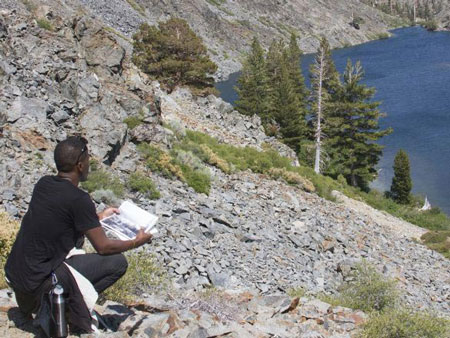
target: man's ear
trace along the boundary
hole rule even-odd
[[[83,169],[84,165],[82,161],[79,161],[76,165],[77,170],[79,174],[83,172]]]

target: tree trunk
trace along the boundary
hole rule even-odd
[[[321,148],[321,129],[322,107],[322,99],[324,68],[325,59],[324,61],[325,54],[323,50],[321,52],[319,70],[319,78],[317,92],[317,120],[316,135],[315,133],[316,139],[316,146],[315,163],[314,170],[318,175],[320,172]]]
[[[417,0],[415,0],[413,6],[413,23],[416,23],[416,12],[417,4]]]

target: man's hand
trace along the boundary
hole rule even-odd
[[[118,208],[110,207],[109,207],[102,211],[103,212],[98,213],[98,217],[100,221],[101,220],[114,214],[119,214],[120,212]]]
[[[142,229],[140,229],[137,234],[134,240],[135,244],[135,247],[138,247],[143,245],[151,241],[153,235],[149,233],[147,233]]]

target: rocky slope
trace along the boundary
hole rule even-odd
[[[203,38],[210,51],[211,58],[218,63],[220,69],[216,77],[222,78],[239,69],[243,53],[247,50],[253,36],[257,36],[264,46],[268,46],[273,39],[288,38],[291,32],[298,33],[300,46],[306,53],[316,50],[319,36],[326,35],[333,47],[340,47],[365,42],[387,32],[391,17],[356,0],[312,0],[285,0],[272,2],[256,1],[230,1],[216,0],[212,1],[202,0],[179,1],[171,0],[160,1],[152,0],[77,0],[85,5],[85,10],[128,37],[144,22],[154,24],[173,16],[180,17],[187,20],[195,32]],[[357,17],[361,18],[364,22],[358,30],[349,24]],[[38,2],[52,4],[54,0],[41,0]],[[74,1],[64,6],[74,7],[78,1]],[[5,0],[8,4],[12,0]]]
[[[346,279],[355,263],[365,258],[387,276],[397,279],[405,302],[415,308],[432,309],[445,315],[450,313],[450,262],[412,239],[418,236],[420,230],[391,218],[387,220],[369,208],[362,210],[352,202],[338,204],[324,200],[316,195],[248,171],[227,175],[211,166],[213,183],[210,195],[198,194],[181,182],[169,180],[150,172],[161,193],[161,198],[152,202],[137,194],[129,194],[137,203],[160,217],[160,234],[146,250],[152,251],[173,280],[174,288],[184,296],[190,291],[212,286],[233,293],[231,304],[242,310],[237,320],[224,318],[218,333],[234,332],[234,336],[263,336],[276,335],[280,336],[349,337],[365,315],[340,308],[333,308],[310,297],[296,301],[284,295],[289,288],[303,287],[309,296],[320,292],[335,293],[339,284]],[[172,133],[161,125],[167,123],[181,130],[185,128],[202,131],[237,146],[248,145],[259,148],[268,143],[287,156],[295,157],[286,147],[264,134],[259,119],[240,116],[230,105],[215,97],[195,98],[185,88],[168,95],[130,63],[130,42],[109,29],[105,29],[84,7],[49,1],[27,13],[25,9],[14,11],[18,3],[5,1],[0,12],[0,116],[2,138],[0,142],[0,206],[18,218],[25,212],[34,184],[41,175],[53,172],[52,150],[57,142],[74,133],[81,132],[89,139],[90,152],[110,170],[124,179],[137,169],[145,170],[132,140],[147,141],[170,147]],[[201,330],[195,337],[213,336],[216,324],[214,312],[183,303],[178,299],[175,304],[168,302],[158,315],[139,312],[143,307],[133,309],[124,318],[138,321],[123,330],[129,333],[156,330],[167,333],[174,327],[173,337],[184,337]],[[121,121],[140,112],[145,115],[145,123],[132,131]],[[40,28],[36,19],[44,18],[51,23],[52,30]],[[1,330],[8,330],[8,321],[2,313],[0,319]],[[244,303],[239,303],[246,293],[250,293]],[[119,310],[113,303],[108,311]],[[158,308],[154,303],[143,309]],[[15,311],[6,305],[4,309]]]

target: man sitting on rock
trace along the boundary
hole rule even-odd
[[[58,172],[56,176],[45,176],[38,181],[34,189],[28,210],[22,221],[20,229],[5,267],[6,277],[16,295],[16,299],[20,309],[24,314],[30,317],[32,313],[36,313],[52,288],[52,276],[64,288],[68,310],[68,320],[73,325],[87,332],[91,332],[91,314],[85,295],[85,287],[80,287],[79,276],[86,281],[89,287],[95,289],[94,294],[102,292],[117,281],[127,270],[127,261],[122,252],[138,247],[150,241],[153,236],[141,230],[134,239],[125,241],[109,239],[98,221],[119,211],[114,208],[109,208],[98,214],[89,194],[78,188],[79,182],[86,181],[89,170],[89,155],[86,138],[71,136],[57,145],[54,152],[54,158]],[[98,253],[79,254],[85,235]]]

